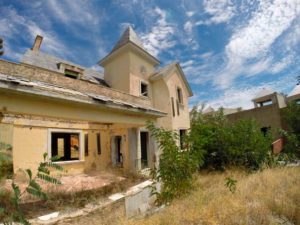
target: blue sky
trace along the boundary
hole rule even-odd
[[[252,107],[251,100],[260,89],[264,87],[277,92],[289,93],[296,84],[296,78],[300,73],[300,0],[265,0],[261,1],[239,0],[234,1],[216,0],[166,0],[162,1],[128,0],[99,1],[93,0],[47,0],[42,1],[2,0],[0,4],[0,35],[4,40],[4,51],[3,59],[18,62],[27,49],[32,47],[36,35],[40,34],[45,38],[39,50],[76,63],[102,71],[96,64],[99,60],[109,53],[128,25],[132,26],[148,51],[160,60],[163,66],[174,61],[179,61],[195,95],[190,100],[190,105],[204,102],[214,107],[239,107],[248,108]]]

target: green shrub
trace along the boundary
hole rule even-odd
[[[223,114],[222,110],[217,111],[207,115],[203,115],[202,111],[194,107],[191,113],[191,143],[194,143],[195,148],[194,151],[200,151],[203,153],[200,161],[204,161],[203,167],[211,167],[222,170],[230,166],[244,167],[248,169],[259,169],[268,161],[271,150],[272,139],[271,132],[267,132],[266,136],[261,132],[259,124],[254,119],[244,120],[240,120],[233,123],[227,120]]]
[[[300,158],[300,104],[298,104],[294,101],[293,101],[288,104],[287,108],[282,109],[282,115],[284,122],[286,126],[286,130],[281,130],[281,134],[287,139],[287,143],[283,148],[283,152],[287,153],[291,153],[295,155],[296,157]]]
[[[148,129],[150,130],[151,134],[157,141],[160,149],[162,151],[159,158],[159,164],[158,168],[154,168],[151,173],[152,173],[153,178],[162,183],[162,188],[160,192],[157,192],[155,188],[152,194],[155,194],[157,198],[156,203],[159,205],[171,202],[175,197],[178,197],[190,191],[193,185],[193,174],[197,168],[197,163],[194,156],[191,152],[187,147],[188,143],[186,141],[183,145],[187,148],[184,150],[180,150],[177,144],[179,138],[177,132],[171,131],[167,131],[162,128],[156,128],[153,123],[148,122]],[[189,140],[188,136],[185,140]]]

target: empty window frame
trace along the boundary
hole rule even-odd
[[[79,75],[79,72],[73,71],[74,70],[65,69],[64,73],[65,71],[65,76],[70,78],[77,79],[78,79]]]
[[[183,104],[183,100],[182,89],[178,87],[177,88],[177,98],[179,103],[182,104]]]
[[[185,134],[186,136],[186,130],[185,129],[181,129],[179,130],[180,140],[180,149],[183,149],[184,148],[183,143],[184,145],[183,139]]]
[[[148,93],[149,95],[148,91],[149,93],[148,86],[146,83],[142,82],[141,83],[140,87],[141,93],[141,95],[147,97],[149,96]]]
[[[81,132],[74,131],[56,130],[49,130],[49,140],[48,145],[49,150],[48,152],[50,157],[57,156],[61,158],[57,161],[73,161],[82,159],[81,154],[81,143],[80,138],[81,140]]]

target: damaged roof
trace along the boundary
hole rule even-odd
[[[0,89],[8,89],[14,91],[17,89],[18,92],[41,96],[45,96],[49,98],[52,98],[65,100],[94,105],[104,106],[107,108],[138,113],[141,113],[159,117],[166,116],[167,114],[152,107],[128,102],[118,99],[112,98],[105,96],[91,93],[87,92],[82,92],[74,90],[60,86],[42,82],[36,81],[30,81],[29,79],[21,77],[8,75],[0,73]],[[16,85],[18,86],[16,89]]]
[[[52,71],[56,72],[61,73],[58,66],[59,63],[63,63],[80,68],[84,70],[84,74],[83,79],[88,81],[106,86],[108,86],[106,82],[104,80],[104,74],[98,71],[93,70],[76,64],[56,57],[45,53],[40,51],[35,52],[30,49],[29,49],[21,59],[21,63],[27,64],[46,69]]]

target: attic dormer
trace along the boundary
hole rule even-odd
[[[157,59],[148,52],[147,52],[142,43],[130,25],[123,34],[110,53],[97,63],[104,68],[104,79],[112,88],[123,91],[130,94],[142,97],[150,97],[151,90],[149,78],[153,72],[155,67],[161,63]]]

